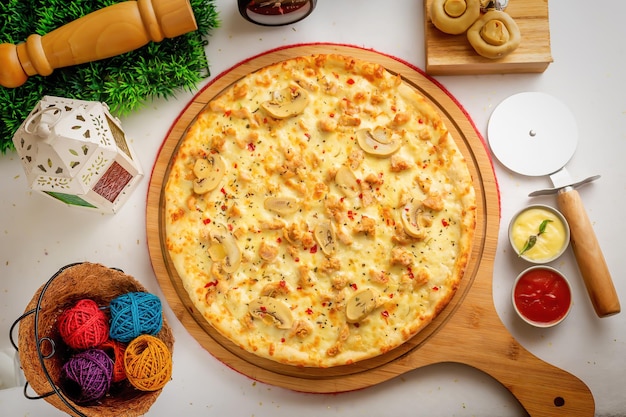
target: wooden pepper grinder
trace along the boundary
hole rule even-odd
[[[24,84],[29,76],[38,74],[44,76],[50,75],[54,69],[103,59],[122,54],[143,46],[150,41],[159,42],[166,38],[173,38],[198,29],[189,0],[132,0],[115,4],[98,10],[58,28],[43,36],[35,34],[30,35],[25,42],[15,45],[7,43],[0,44],[0,85],[11,88]]]

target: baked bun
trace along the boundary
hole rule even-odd
[[[456,35],[466,32],[471,25],[479,18],[480,12],[480,0],[433,0],[430,10],[430,18],[435,27],[445,33]]]
[[[467,37],[469,42],[477,53],[482,56],[491,59],[496,59],[504,57],[514,51],[519,45],[521,41],[521,36],[519,28],[513,18],[508,14],[504,12],[496,10],[490,10],[477,20],[467,31]]]

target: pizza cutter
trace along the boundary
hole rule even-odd
[[[599,178],[599,174],[574,183],[564,166],[574,154],[578,139],[576,120],[566,105],[550,95],[539,92],[524,92],[508,97],[497,106],[490,117],[488,125],[488,141],[494,155],[505,167],[517,173],[528,176],[538,176],[549,175],[554,188],[540,190],[530,193],[530,197],[541,195],[555,194],[559,208],[567,220],[571,230],[571,244],[579,268],[595,311],[600,318],[620,313],[620,303],[609,271],[596,236],[579,194],[577,188]]]

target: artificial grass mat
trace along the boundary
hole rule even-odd
[[[173,97],[178,89],[194,91],[200,81],[210,75],[209,63],[205,53],[208,34],[221,23],[213,0],[189,0],[195,15],[198,30],[172,39],[167,38],[158,43],[152,42],[138,49],[121,55],[98,61],[54,70],[50,76],[31,76],[22,86],[15,88],[0,87],[0,152],[5,153],[13,148],[12,137],[33,108],[46,95],[93,101],[106,102],[114,115],[123,116],[141,107],[148,99]],[[94,11],[125,0],[1,0],[0,8],[0,43],[18,44],[34,33],[42,35]]]

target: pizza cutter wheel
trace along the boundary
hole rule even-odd
[[[493,112],[488,123],[488,139],[491,150],[498,160],[509,169],[517,173],[528,176],[538,176],[549,175],[554,188],[532,192],[529,196],[556,194],[558,207],[568,221],[571,231],[571,243],[577,263],[596,313],[599,317],[606,317],[621,312],[620,303],[609,271],[596,236],[579,194],[577,188],[598,178],[599,174],[574,183],[564,167],[574,154],[578,139],[576,121],[569,108],[557,99],[547,94],[538,92],[525,92],[511,96],[500,103]]]

